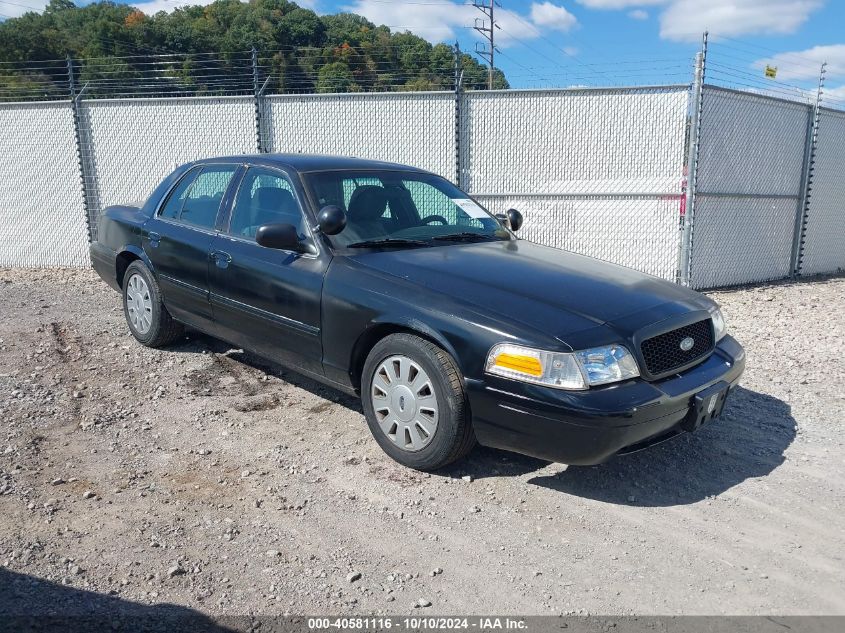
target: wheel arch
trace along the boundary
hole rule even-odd
[[[152,273],[153,269],[151,263],[143,250],[136,246],[132,245],[122,247],[116,256],[115,263],[115,277],[118,285],[122,290],[125,273],[130,264],[134,261],[142,261]]]
[[[350,361],[350,378],[355,392],[360,392],[363,367],[370,352],[379,341],[392,334],[404,333],[414,335],[426,340],[444,349],[453,358],[463,378],[460,360],[453,347],[446,337],[429,326],[419,322],[395,320],[374,323],[361,333],[353,346]]]

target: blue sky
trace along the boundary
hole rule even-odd
[[[792,85],[812,91],[821,61],[827,61],[827,95],[845,101],[845,0],[499,0],[497,8],[497,65],[505,71],[514,87],[659,83],[685,83],[690,80],[693,58],[705,29],[711,33],[711,78],[747,87],[785,91]],[[353,11],[396,30],[409,30],[433,42],[460,42],[463,49],[471,53],[480,39],[471,27],[475,19],[484,17],[468,0],[302,0],[298,3],[322,13]],[[131,3],[149,14],[187,4],[207,4],[212,0],[150,0]],[[21,14],[24,6],[43,7],[47,0],[0,0],[0,15],[9,16]],[[763,68],[767,63],[779,67],[775,82],[764,79]]]

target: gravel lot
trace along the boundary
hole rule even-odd
[[[724,306],[730,330],[748,349],[748,370],[723,419],[693,435],[596,467],[567,467],[482,448],[447,471],[427,476],[395,465],[372,442],[357,402],[196,333],[168,350],[147,350],[134,342],[125,326],[118,296],[88,271],[0,271],[0,613],[105,610],[120,604],[141,608],[168,603],[210,614],[464,614],[845,614],[845,464],[843,448],[845,397],[845,278],[712,293]]]

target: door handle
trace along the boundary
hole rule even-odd
[[[150,245],[155,248],[158,247],[161,239],[161,235],[156,232],[149,232],[148,237],[150,241]]]
[[[217,266],[224,269],[227,268],[229,263],[231,263],[232,259],[231,255],[223,251],[216,250],[211,252],[211,257]]]

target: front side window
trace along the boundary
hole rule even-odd
[[[218,211],[223,197],[238,166],[228,165],[209,165],[204,167],[195,178],[187,191],[178,216],[180,221],[197,226],[210,229],[214,227]]]
[[[511,235],[498,220],[445,179],[431,174],[386,170],[382,171],[332,171],[307,174],[305,179],[320,207],[328,205],[341,206],[347,213],[347,224],[343,231],[331,238],[335,247],[351,247],[381,240],[403,240],[429,243],[433,245],[445,243],[450,240],[461,241],[510,240]]]
[[[228,232],[236,236],[254,238],[259,227],[263,225],[285,223],[295,225],[302,240],[307,237],[305,219],[296,198],[292,184],[284,174],[273,170],[257,167],[250,167],[240,184],[233,209]]]

